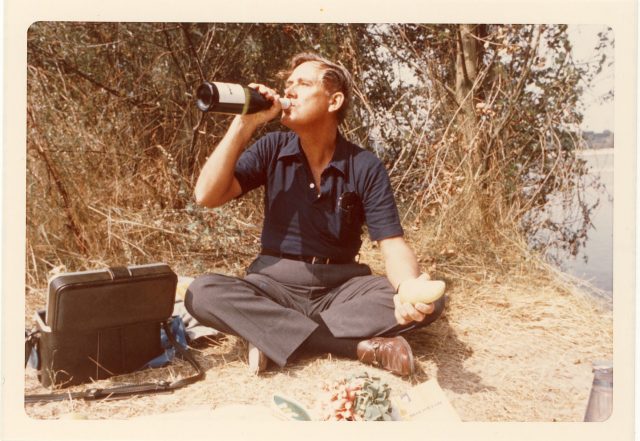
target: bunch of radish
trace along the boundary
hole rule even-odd
[[[391,391],[387,384],[381,382],[380,378],[370,376],[366,373],[342,379],[332,384],[324,384],[323,389],[323,395],[319,402],[319,414],[322,420],[341,421],[376,421],[391,420],[391,403],[389,396]]]

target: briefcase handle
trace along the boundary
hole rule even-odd
[[[108,268],[108,271],[112,279],[113,280],[117,280],[124,279],[132,277],[132,276],[129,270],[126,266],[114,266]]]

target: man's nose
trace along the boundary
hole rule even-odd
[[[291,85],[285,88],[285,97],[291,97],[294,95],[295,91],[295,85]]]

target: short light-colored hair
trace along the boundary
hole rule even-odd
[[[335,63],[317,54],[304,52],[293,56],[290,61],[288,70],[281,72],[280,76],[284,78],[288,77],[296,67],[306,62],[318,62],[323,70],[322,82],[324,86],[330,93],[341,92],[344,96],[344,100],[337,114],[338,122],[342,123],[346,117],[350,105],[352,94],[352,79],[350,74],[344,66]]]

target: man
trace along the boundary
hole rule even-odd
[[[429,290],[429,276],[420,273],[415,255],[405,242],[388,176],[382,163],[371,153],[345,140],[337,129],[347,110],[351,94],[351,77],[344,68],[314,54],[300,54],[292,59],[284,96],[291,101],[291,106],[283,111],[277,93],[264,85],[250,85],[274,103],[270,109],[253,114],[235,117],[224,137],[206,162],[196,183],[195,194],[198,203],[208,207],[219,206],[260,186],[265,185],[265,212],[261,253],[249,267],[243,279],[217,274],[207,274],[196,279],[187,290],[185,306],[196,319],[223,332],[241,336],[249,342],[249,366],[256,373],[263,371],[270,359],[281,367],[303,353],[332,353],[381,367],[399,375],[411,375],[414,371],[412,350],[400,333],[432,323],[444,309],[443,297],[431,304],[400,302],[397,290]],[[356,261],[361,242],[361,228],[365,222],[372,240],[377,241],[385,261],[386,277],[372,275],[369,267]],[[281,114],[281,123],[292,131],[270,133],[244,151],[256,129]]]

